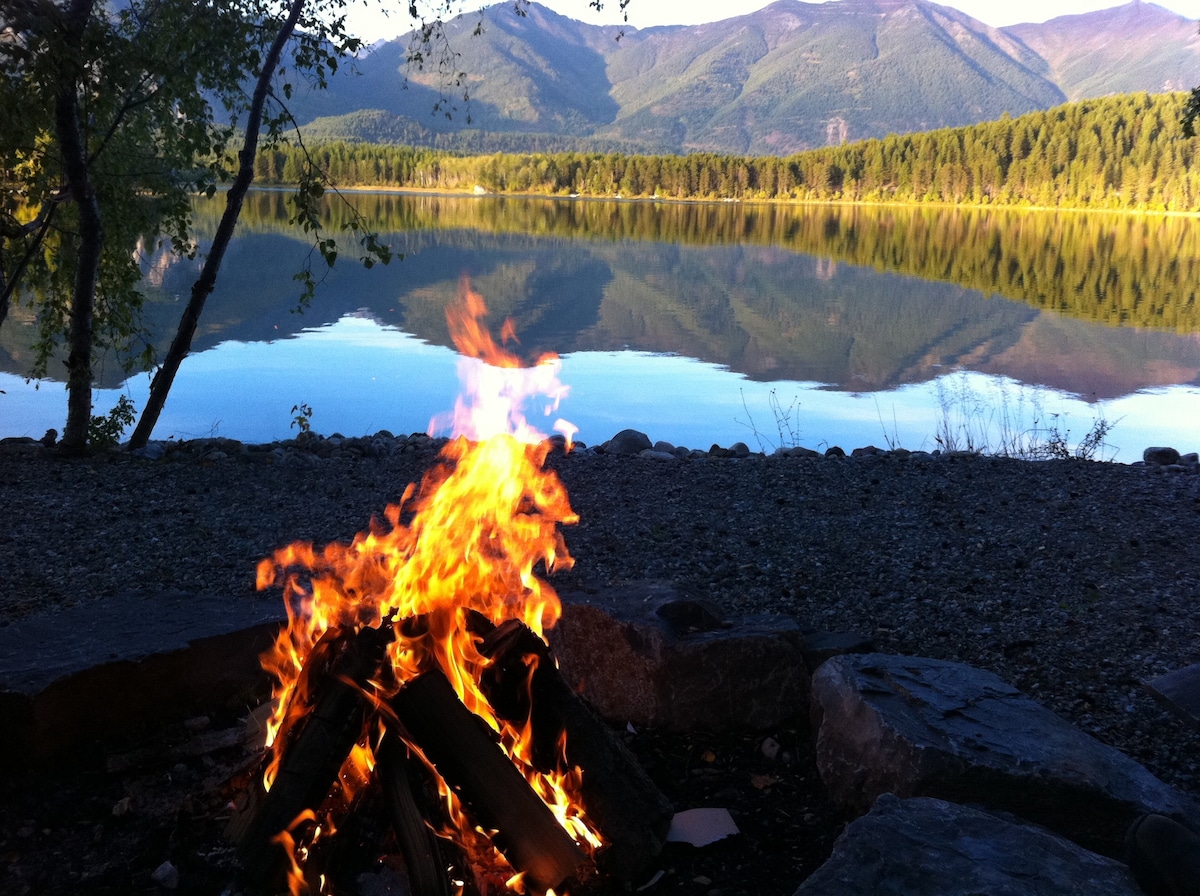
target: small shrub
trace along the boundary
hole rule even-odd
[[[110,450],[118,445],[125,429],[136,420],[136,410],[132,401],[127,395],[120,395],[115,406],[105,415],[91,416],[88,428],[88,443],[94,448],[102,450]]]
[[[313,410],[307,403],[302,402],[292,406],[291,411],[293,415],[291,422],[290,428],[298,429],[299,433],[309,433],[311,430],[311,419],[313,415]]]
[[[1089,430],[1073,448],[1069,432],[1059,414],[1044,412],[1044,395],[1037,388],[1029,395],[1023,386],[1014,399],[1006,386],[1001,385],[994,400],[978,394],[965,375],[948,387],[942,380],[937,383],[939,414],[934,441],[944,451],[962,451],[1031,460],[1068,459],[1111,460],[1116,453],[1109,453],[1106,438],[1118,421],[1109,421],[1100,409]]]
[[[1070,431],[1059,426],[1059,414],[1052,415],[1052,422],[1046,428],[1034,430],[1040,437],[1033,442],[1027,454],[1027,459],[1069,459],[1073,457],[1086,460],[1111,460],[1113,455],[1107,453],[1108,445],[1105,439],[1117,423],[1109,420],[1101,412],[1094,420],[1088,431],[1072,450],[1070,442]]]
[[[743,424],[750,428],[762,452],[766,453],[768,447],[775,449],[784,449],[798,446],[800,442],[800,431],[797,425],[800,405],[798,397],[794,397],[786,407],[780,402],[776,389],[771,389],[768,398],[768,406],[773,414],[778,443],[773,443],[769,437],[760,432],[754,422],[748,406],[745,400],[744,391],[741,391],[743,407],[748,420]]]

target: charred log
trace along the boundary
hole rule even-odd
[[[511,619],[496,627],[477,615],[471,622],[473,631],[482,635],[481,652],[492,660],[481,681],[481,688],[499,717],[520,728],[529,719],[534,737],[534,760],[543,772],[557,768],[562,762],[582,770],[582,800],[588,817],[607,845],[595,857],[600,872],[629,883],[642,877],[662,850],[673,812],[669,803],[646,774],[635,758],[562,678],[547,644],[522,623]],[[560,747],[560,739],[565,732],[565,746]]]
[[[443,854],[445,847],[427,824],[430,811],[425,801],[419,798],[420,789],[414,786],[408,749],[397,735],[389,732],[378,752],[376,769],[382,784],[393,829],[407,868],[411,893],[423,896],[451,896],[452,891]]]
[[[293,697],[306,702],[309,707],[291,727],[280,731],[284,750],[271,790],[266,791],[261,775],[257,775],[245,809],[233,820],[228,833],[236,843],[247,882],[268,890],[278,887],[290,862],[288,851],[277,841],[280,833],[288,830],[306,810],[315,812],[333,788],[337,775],[357,740],[363,735],[368,703],[364,689],[384,664],[386,648],[394,636],[390,624],[377,628],[327,631],[311,653]]]
[[[480,826],[497,832],[491,840],[516,870],[524,872],[526,887],[536,892],[560,888],[563,882],[579,872],[586,862],[586,856],[496,743],[488,726],[464,706],[440,670],[430,670],[404,686],[389,702],[403,728],[404,738],[418,747],[460,799]]]

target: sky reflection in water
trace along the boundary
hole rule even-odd
[[[571,389],[558,414],[581,428],[577,439],[596,445],[626,427],[642,430],[653,439],[699,448],[742,441],[757,451],[795,443],[819,450],[837,444],[847,450],[866,445],[932,450],[947,427],[962,444],[997,446],[1019,434],[1053,426],[1077,442],[1101,414],[1115,424],[1103,456],[1123,462],[1136,461],[1148,444],[1168,444],[1186,451],[1198,447],[1200,388],[1181,386],[1148,390],[1094,405],[1066,394],[979,372],[952,371],[935,380],[882,392],[847,393],[797,381],[755,382],[717,365],[673,355],[631,351],[574,352],[564,356],[561,378]],[[295,436],[292,406],[302,402],[313,408],[312,427],[322,434],[364,435],[386,429],[398,434],[426,431],[431,418],[452,408],[459,389],[455,352],[364,318],[350,316],[277,342],[225,343],[189,358],[183,366],[156,431],[156,438],[188,439],[216,435],[263,443]],[[47,428],[61,428],[62,385],[48,382],[39,389],[10,374],[0,374],[5,434],[40,437]],[[144,404],[149,379],[142,375],[129,381],[127,391],[139,408]],[[121,390],[109,389],[96,392],[97,413],[113,405]],[[530,411],[530,421],[548,433],[553,422]]]

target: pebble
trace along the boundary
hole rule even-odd
[[[178,869],[169,861],[165,861],[153,871],[150,878],[163,889],[174,890],[178,888],[180,881],[180,874]]]

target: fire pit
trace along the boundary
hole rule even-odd
[[[523,407],[540,396],[551,414],[563,394],[555,355],[526,368],[483,329],[484,302],[463,282],[463,302],[447,313],[469,395],[454,408],[454,436],[423,481],[349,544],[297,544],[281,549],[259,567],[259,588],[281,586],[290,621],[263,662],[277,682],[265,768],[232,827],[249,883],[270,891],[286,885],[292,894],[334,892],[339,850],[330,845],[358,809],[362,792],[383,789],[403,863],[417,892],[471,891],[553,893],[598,873],[630,884],[645,871],[663,845],[672,813],[632,759],[562,681],[542,634],[562,612],[556,593],[537,573],[572,563],[558,526],[576,521],[561,482],[543,465],[553,444],[524,420]],[[569,443],[571,428],[557,423]]]

